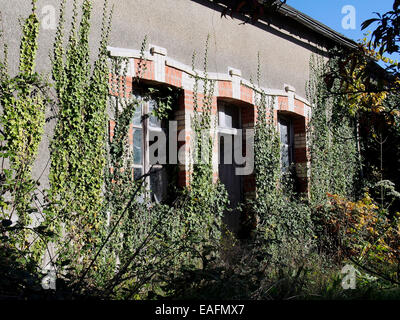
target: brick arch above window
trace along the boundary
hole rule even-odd
[[[129,80],[137,76],[139,72],[142,78],[149,81],[167,84],[168,85],[181,88],[188,92],[193,92],[194,88],[194,76],[205,77],[203,70],[193,70],[191,66],[186,65],[168,56],[167,49],[154,45],[149,45],[150,50],[146,51],[143,56],[144,60],[140,61],[142,54],[139,50],[108,47],[111,56],[122,57],[127,58],[129,63],[127,76]],[[260,87],[243,78],[240,70],[229,67],[226,73],[207,72],[208,79],[213,80],[215,84],[214,93],[215,98],[229,98],[255,105],[256,101],[255,97],[258,93],[263,92],[270,96],[276,96],[278,99],[279,110],[287,110],[308,118],[311,112],[310,103],[304,98],[296,94],[294,88],[287,84],[283,84],[283,89],[277,89]],[[201,85],[198,93],[202,92]]]
[[[241,115],[243,128],[253,128],[256,121],[257,115],[257,97],[262,92],[271,97],[275,97],[274,114],[276,120],[279,112],[285,113],[293,119],[294,139],[295,150],[294,154],[297,176],[302,182],[298,189],[302,191],[307,191],[307,151],[305,141],[305,129],[311,114],[310,103],[296,93],[294,88],[287,84],[283,84],[283,90],[260,87],[243,78],[240,70],[233,68],[228,68],[227,73],[219,73],[207,72],[207,78],[215,83],[212,100],[212,114],[217,115],[217,100],[228,100],[241,105]],[[194,76],[205,77],[204,71],[194,70],[189,66],[183,64],[168,56],[166,49],[150,44],[150,50],[144,53],[144,61],[140,60],[141,54],[139,50],[124,49],[108,47],[110,55],[128,58],[128,91],[130,82],[141,71],[140,66],[145,66],[145,71],[141,73],[142,78],[146,81],[182,88],[182,95],[175,116],[178,121],[178,131],[190,125],[190,115],[193,111],[193,107],[195,103],[193,91],[195,86]],[[179,165],[179,180],[181,185],[189,185],[190,165]],[[197,104],[201,110],[203,94],[203,89],[200,82],[197,97]],[[183,144],[187,143],[189,137],[185,137]],[[252,175],[245,179],[253,179]],[[113,92],[114,95],[122,94]]]

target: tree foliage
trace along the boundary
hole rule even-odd
[[[398,53],[400,49],[399,45],[400,39],[400,0],[394,0],[393,5],[391,10],[383,14],[375,13],[378,18],[372,18],[367,20],[363,22],[361,26],[363,30],[372,24],[377,23],[378,25],[371,35],[373,42],[371,43],[375,48],[379,47],[379,52],[381,55],[385,52],[392,53]]]
[[[226,5],[225,9],[221,12],[221,17],[226,17],[228,14],[231,18],[235,14],[241,14],[246,16],[245,23],[251,22],[253,23],[257,21],[261,18],[268,18],[270,14],[274,13],[279,9],[282,4],[286,3],[286,0],[261,0],[242,0],[226,1],[214,0],[214,2],[222,2]]]

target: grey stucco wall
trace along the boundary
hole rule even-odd
[[[110,46],[124,48],[139,49],[144,36],[148,36],[149,43],[168,49],[168,56],[187,65],[191,65],[192,55],[195,50],[198,54],[196,68],[202,69],[202,61],[207,35],[211,35],[208,58],[209,72],[228,73],[228,67],[240,69],[244,79],[256,78],[258,60],[256,55],[259,51],[261,60],[261,86],[274,89],[283,89],[284,83],[294,87],[299,95],[305,97],[305,85],[309,75],[309,57],[314,52],[319,52],[316,36],[298,25],[285,21],[275,21],[271,26],[261,23],[254,25],[249,24],[243,25],[241,19],[221,18],[220,11],[206,0],[110,0],[110,5],[115,5]],[[2,16],[5,39],[9,47],[9,59],[11,72],[15,73],[18,69],[19,47],[21,33],[18,19],[27,17],[31,8],[31,0],[0,0],[0,9]],[[42,184],[44,188],[48,187],[47,179],[49,164],[49,143],[55,123],[54,120],[46,124],[45,132],[34,169],[34,177],[42,176]],[[51,71],[50,57],[56,29],[45,29],[41,26],[40,33],[37,66],[38,71],[50,75]],[[95,0],[94,4],[91,40],[92,58],[96,55],[100,34],[103,0]],[[58,19],[59,0],[37,0],[39,20],[47,23],[53,18]],[[72,0],[67,0],[67,32],[72,14]]]
[[[190,66],[193,52],[198,54],[197,67],[201,68],[207,34],[211,35],[208,58],[209,71],[226,73],[229,67],[240,69],[244,78],[255,78],[257,67],[257,53],[260,52],[262,77],[261,86],[282,90],[284,82],[294,86],[298,94],[305,97],[305,84],[309,74],[308,66],[310,54],[317,51],[315,36],[300,26],[275,20],[270,27],[263,23],[242,25],[240,19],[222,18],[217,6],[201,0],[109,0],[115,7],[110,45],[115,47],[139,49],[144,36],[148,36],[149,43],[166,48],[169,56]],[[0,0],[0,9],[2,13],[6,39],[10,47],[10,63],[12,70],[16,71],[20,33],[17,17],[26,17],[30,10],[30,0]],[[50,73],[50,54],[56,30],[40,29],[38,71]],[[95,55],[99,38],[103,0],[94,0],[94,6],[91,44],[93,58]],[[38,0],[38,14],[41,20],[49,18],[48,6],[52,6],[57,19],[60,0]],[[72,0],[67,0],[67,16],[69,22],[72,14]]]

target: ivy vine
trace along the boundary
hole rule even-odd
[[[22,36],[20,44],[20,51],[19,72],[15,77],[11,77],[8,72],[7,51],[7,45],[4,43],[4,60],[0,62],[0,103],[2,107],[2,112],[0,116],[0,124],[1,128],[0,135],[2,166],[0,190],[0,198],[1,216],[7,225],[11,225],[14,216],[18,222],[13,228],[20,231],[12,234],[12,242],[23,250],[30,248],[33,254],[34,261],[38,261],[43,251],[43,243],[39,240],[31,247],[33,239],[38,238],[34,228],[37,224],[38,217],[35,215],[40,211],[35,205],[36,189],[37,183],[32,177],[32,167],[35,160],[42,137],[45,120],[45,107],[48,100],[46,90],[48,86],[44,80],[35,70],[35,64],[38,47],[39,22],[36,13],[36,1],[33,0],[31,13],[22,26]],[[4,162],[8,159],[8,165]]]
[[[87,259],[84,253],[89,253],[99,240],[98,234],[104,222],[104,217],[100,215],[103,199],[102,191],[104,179],[105,161],[105,146],[107,122],[106,112],[109,88],[108,83],[109,71],[107,45],[110,31],[112,12],[108,13],[108,1],[104,2],[102,25],[102,34],[99,49],[98,57],[93,66],[90,62],[89,39],[92,2],[85,0],[82,5],[82,13],[81,22],[77,22],[78,12],[77,0],[74,1],[72,24],[66,48],[64,46],[65,0],[61,4],[59,22],[56,35],[53,54],[53,74],[59,107],[55,131],[51,146],[50,189],[48,194],[51,204],[47,212],[48,224],[60,234],[63,225],[64,238],[69,239],[68,245],[60,248],[60,262],[62,254],[66,257],[81,257]]]

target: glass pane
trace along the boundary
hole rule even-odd
[[[234,106],[225,106],[225,126],[228,128],[239,128],[239,108]]]
[[[142,129],[138,129],[134,128],[133,131],[133,160],[134,164],[142,164],[142,150],[143,146],[142,144],[143,134]]]
[[[166,193],[167,183],[167,176],[165,170],[162,168],[154,168],[150,176],[150,187],[151,191],[152,199],[157,202],[161,202],[163,199]]]
[[[232,128],[232,116],[226,112],[225,113],[224,116],[225,121],[224,126],[227,128]],[[227,111],[228,108],[225,108],[226,111]]]
[[[134,180],[136,180],[142,176],[143,175],[143,171],[142,167],[135,167],[134,170]]]
[[[153,139],[149,141],[149,154],[150,152],[149,159],[149,164],[151,165],[157,163],[156,159],[158,159],[159,150],[158,145],[159,147],[159,144],[154,146],[155,150],[152,148],[153,145],[158,142],[159,137],[158,136],[158,132],[156,132],[153,136],[154,131],[150,131],[149,134],[149,139]],[[153,152],[152,152],[153,150],[155,151]],[[154,157],[155,159],[152,158]]]
[[[280,139],[281,143],[289,145],[289,125],[287,121],[281,120],[280,121],[279,125],[280,127]]]
[[[281,157],[282,171],[287,171],[289,167],[290,163],[289,152],[289,146],[287,145],[282,145],[281,148]]]
[[[136,107],[135,112],[133,116],[132,122],[134,126],[141,126],[142,109],[142,106],[140,105]]]
[[[225,118],[224,111],[224,106],[222,105],[220,106],[218,106],[218,126],[223,127],[224,127],[224,116]]]
[[[234,162],[234,136],[229,134],[221,134],[220,132],[219,137],[219,144],[220,148],[219,153],[219,164],[223,165],[224,164],[233,164]]]
[[[132,96],[132,98],[141,102],[142,103],[143,102],[143,98],[138,94],[137,93],[133,93]]]
[[[155,127],[160,128],[161,126],[161,121],[156,117],[153,115],[153,111],[157,106],[156,101],[152,100],[150,100],[149,103],[149,112],[148,110],[149,118],[149,126],[151,127]]]
[[[218,114],[219,120],[219,126],[225,128],[236,128],[236,129],[240,128],[239,117],[239,113],[240,109],[238,107],[225,104],[221,106],[220,105]]]
[[[141,167],[135,167],[134,170],[134,180],[138,180],[143,174],[143,168]],[[144,203],[145,199],[144,195],[142,193],[138,193],[140,194],[136,197],[136,201],[139,203]]]

